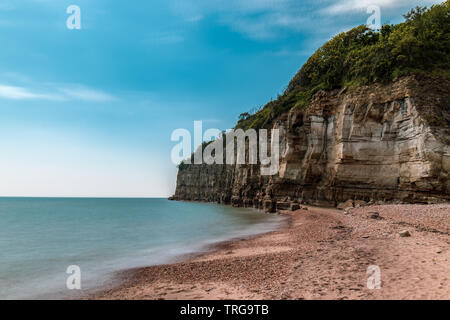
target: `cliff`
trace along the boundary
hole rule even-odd
[[[294,108],[278,116],[270,125],[280,130],[280,170],[275,176],[260,176],[259,165],[186,165],[179,171],[174,199],[183,200],[205,201],[260,208],[269,211],[286,209],[299,203],[307,203],[323,205],[334,205],[349,200],[425,203],[450,200],[450,80],[423,76],[406,76],[395,80],[389,84],[378,83],[351,89],[345,89],[317,92],[305,109]]]
[[[350,200],[425,203],[450,200],[450,22],[450,0],[429,9],[417,7],[405,15],[405,22],[395,25],[384,25],[378,33],[362,25],[336,36],[316,51],[293,78],[282,95],[253,114],[242,113],[236,128],[256,128],[279,129],[281,158],[279,172],[273,176],[261,176],[259,165],[194,165],[184,164],[180,167],[174,199],[183,200],[214,201],[241,206],[252,206],[270,211],[298,207],[298,203],[333,205]]]

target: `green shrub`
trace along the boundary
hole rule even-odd
[[[246,113],[237,123],[236,128],[248,129],[253,128],[257,129],[268,126],[276,117],[292,108],[306,108],[314,94],[320,90],[329,90],[339,88],[350,84],[354,86],[379,82],[389,83],[394,77],[420,73],[450,77],[450,0],[441,4],[433,6],[429,9],[417,7],[405,15],[405,22],[395,25],[384,25],[379,32],[372,31],[365,26],[359,26],[348,31],[341,33],[326,43],[313,54],[294,77],[283,94],[278,99],[267,104],[259,111],[253,114]]]

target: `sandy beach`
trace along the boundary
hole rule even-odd
[[[121,285],[90,296],[91,299],[283,299],[450,299],[449,231],[450,223],[450,204],[429,205],[384,205],[355,208],[346,211],[308,206],[293,212],[283,212],[287,218],[285,226],[277,231],[245,239],[239,239],[218,245],[209,252],[191,257],[184,261],[172,264],[129,270],[120,274]],[[381,289],[367,289],[367,268],[373,264],[380,268]],[[408,231],[411,236],[401,237],[402,231]]]

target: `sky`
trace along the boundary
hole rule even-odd
[[[174,129],[184,128],[192,132],[195,119],[203,121],[203,129],[216,128],[223,130],[233,128],[239,114],[265,104],[282,92],[290,80],[313,52],[334,35],[366,22],[368,18],[367,7],[377,5],[381,8],[381,23],[397,23],[403,21],[402,14],[417,5],[428,6],[442,1],[422,0],[195,0],[137,0],[129,1],[107,0],[1,0],[0,5],[0,37],[2,45],[0,52],[0,196],[69,197],[165,197],[174,193],[177,169],[171,160],[171,150],[177,143],[170,140]],[[81,29],[68,29],[66,22],[70,15],[66,11],[71,4],[80,7]]]

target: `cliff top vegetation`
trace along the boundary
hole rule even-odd
[[[435,5],[428,9],[424,7],[417,7],[404,15],[405,22],[395,25],[383,25],[381,30],[374,31],[364,26],[359,26],[339,34],[327,42],[312,55],[290,82],[283,94],[254,113],[242,113],[236,127],[244,129],[255,128],[263,128],[270,124],[276,117],[292,108],[306,108],[314,94],[321,90],[329,90],[336,89],[346,86],[358,86],[377,82],[390,83],[395,77],[416,74],[424,74],[450,78],[450,0],[446,0],[443,4]]]

